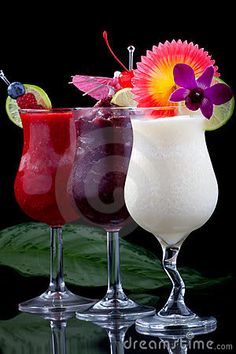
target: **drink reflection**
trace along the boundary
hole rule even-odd
[[[44,317],[37,315],[23,313],[6,320],[0,320],[0,354],[11,354],[15,353],[20,354],[75,354],[79,353],[88,354],[103,354],[107,353],[107,350],[100,347],[100,343],[106,341],[106,334],[104,330],[90,322],[78,321],[72,313],[73,319],[71,316],[65,317],[60,313],[48,314]]]
[[[146,344],[145,349],[154,349],[154,342],[155,342],[155,349],[161,352],[167,352],[170,354],[184,354],[188,353],[188,350],[194,351],[194,352],[198,350],[202,352],[208,351],[209,347],[209,342],[212,343],[214,342],[207,340],[207,338],[199,338],[199,336],[203,336],[212,332],[216,331],[216,325],[212,326],[213,327],[195,329],[193,328],[189,330],[185,330],[173,329],[170,331],[162,332],[164,331],[157,332],[155,331],[146,333],[142,332],[142,334],[147,334],[152,337],[152,340],[146,340],[145,342]],[[153,341],[153,337],[157,337],[160,341],[158,342]],[[138,333],[139,331],[138,325],[136,329]]]
[[[88,354],[95,354],[156,353],[172,353],[178,354],[190,352],[207,352],[215,347],[216,343],[206,334],[216,330],[213,328],[207,332],[198,333],[191,331],[184,333],[178,332],[153,334],[150,336],[145,336],[135,333],[133,328],[128,331],[134,322],[115,320],[107,322],[101,322],[79,321],[75,318],[65,317],[65,313],[55,313],[42,317],[37,315],[27,314],[21,314],[13,318],[0,321],[0,353],[7,354],[19,353],[26,354],[75,354],[79,353]],[[108,345],[108,337],[109,339],[109,348]]]
[[[118,319],[114,319],[114,320],[96,322],[92,322],[102,328],[106,330],[109,339],[110,345],[110,354],[123,354],[125,353],[125,349],[124,342],[126,333],[129,328],[133,325],[135,321],[130,321]]]
[[[51,348],[52,354],[68,354],[67,347],[66,333],[67,327],[67,321],[71,318],[72,318],[74,314],[72,313],[58,312],[54,312],[56,313],[49,313],[45,316],[43,316],[44,319],[49,320],[51,331]]]

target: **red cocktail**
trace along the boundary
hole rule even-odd
[[[61,226],[68,222],[77,218],[70,196],[67,190],[67,182],[69,177],[74,156],[75,142],[73,135],[72,110],[57,110],[53,112],[33,111],[29,110],[20,113],[24,129],[24,143],[23,152],[15,183],[15,194],[17,201],[26,214],[32,218],[39,221],[44,222],[51,226]]]
[[[65,311],[72,311],[88,303],[88,300],[80,297],[68,291],[65,285],[63,277],[62,226],[66,223],[78,219],[78,214],[74,208],[73,201],[68,186],[68,182],[73,162],[76,142],[74,124],[72,117],[72,109],[56,109],[52,110],[21,110],[20,114],[24,130],[24,146],[21,160],[15,182],[15,195],[18,203],[25,213],[34,219],[49,224],[51,232],[51,251],[50,280],[49,289],[44,293],[36,298],[19,305],[21,311],[43,313],[60,308],[59,309]]]

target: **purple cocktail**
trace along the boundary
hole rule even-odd
[[[113,111],[109,108],[103,109],[95,109],[82,110],[82,112],[77,111],[78,116],[75,122],[77,134],[77,151],[74,164],[73,182],[73,195],[78,208],[84,218],[88,221],[103,226],[106,230],[113,231],[119,229],[127,223],[130,217],[125,205],[124,198],[124,187],[132,145],[132,130],[130,120],[126,110],[120,109]]]
[[[123,109],[111,107],[94,107],[90,108],[80,108],[74,111],[77,136],[77,142],[76,153],[71,181],[72,185],[71,188],[75,202],[83,218],[90,223],[103,227],[107,233],[108,269],[108,287],[107,292],[104,298],[86,311],[81,311],[77,312],[77,317],[81,319],[90,320],[106,320],[110,318],[120,318],[133,319],[154,313],[152,308],[140,306],[126,296],[123,291],[121,283],[120,270],[119,239],[119,233],[122,227],[132,221],[124,203],[124,188],[132,147],[132,131],[130,117],[132,113],[132,109]]]

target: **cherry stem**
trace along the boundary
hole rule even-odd
[[[4,74],[3,70],[0,70],[0,77],[9,87],[10,83],[9,81]]]
[[[111,47],[108,40],[108,36],[106,31],[103,32],[103,37],[108,48],[112,55],[116,60],[124,69],[126,71],[128,71],[127,67],[120,61],[111,48]]]

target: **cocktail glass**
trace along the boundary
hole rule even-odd
[[[22,155],[14,186],[16,200],[25,213],[32,218],[38,221],[46,223],[50,226],[50,281],[48,289],[42,295],[18,305],[21,311],[35,313],[45,313],[51,311],[73,311],[92,303],[92,300],[84,298],[74,294],[66,288],[63,272],[63,251],[62,228],[64,224],[78,219],[78,214],[73,206],[73,199],[68,189],[68,180],[70,175],[74,157],[76,140],[75,135],[74,123],[72,115],[72,109],[55,109],[51,110],[20,110],[20,114],[24,130],[24,143]]]
[[[108,107],[94,107],[92,108],[78,108],[74,113],[77,135],[77,148],[71,181],[74,200],[83,218],[88,222],[103,227],[107,233],[108,280],[108,287],[107,292],[103,299],[87,310],[83,311],[77,310],[77,318],[82,319],[96,321],[106,320],[113,317],[130,319],[137,318],[144,315],[153,313],[153,308],[141,306],[130,299],[124,293],[121,282],[120,267],[119,233],[123,226],[132,221],[124,203],[124,189],[125,181],[132,145],[132,130],[130,120],[130,113],[129,109],[123,109]]]
[[[182,244],[186,238],[192,231],[201,227],[210,218],[217,204],[218,188],[216,179],[205,141],[205,129],[206,119],[199,113],[193,113],[181,107],[152,108],[134,109],[134,113],[131,118],[133,130],[134,142],[125,187],[125,201],[130,214],[137,223],[156,237],[160,243],[163,251],[163,266],[173,285],[170,296],[165,305],[156,315],[137,320],[136,325],[139,332],[146,333],[165,331],[178,328],[185,330],[203,327],[208,328],[215,326],[216,320],[212,317],[201,318],[195,314],[186,306],[184,301],[185,285],[177,269],[177,258]]]

